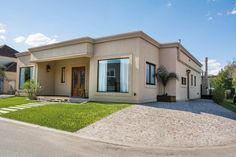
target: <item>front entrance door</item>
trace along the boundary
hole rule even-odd
[[[72,70],[72,94],[71,92],[72,97],[83,97],[81,98],[85,97],[85,67],[73,67]]]

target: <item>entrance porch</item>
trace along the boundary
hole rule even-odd
[[[42,96],[61,96],[69,98],[69,97],[76,98],[88,98],[89,84],[89,60],[91,60],[87,57],[79,57],[81,58],[77,58],[60,60],[53,61],[39,62],[36,63],[35,72],[35,77],[42,87],[42,88],[39,94]]]

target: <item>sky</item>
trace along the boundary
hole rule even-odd
[[[175,42],[181,39],[183,45],[188,50],[200,61],[204,61],[205,56],[209,58],[209,74],[215,74],[229,62],[236,58],[236,0],[83,0],[26,0],[0,0],[0,45],[6,44],[21,52],[25,51],[29,48],[82,37],[89,36],[93,38],[122,33],[137,31],[142,31],[149,35],[160,43],[171,42]]]

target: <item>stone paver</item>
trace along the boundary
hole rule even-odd
[[[5,111],[0,109],[0,113],[2,114],[9,113],[9,111]]]
[[[50,103],[27,103],[29,104],[25,104],[13,106],[2,108],[0,108],[0,114],[4,114],[15,111],[29,108],[42,106]]]
[[[17,109],[5,108],[1,108],[1,110],[10,111],[16,111]]]
[[[142,105],[134,105],[113,114],[91,125],[76,132],[79,136],[92,139],[113,143],[133,146],[158,147],[162,146],[165,147],[191,147],[212,146],[230,144],[236,142],[236,114],[210,101],[204,100],[195,100],[197,101],[170,103],[163,103],[161,102]]]

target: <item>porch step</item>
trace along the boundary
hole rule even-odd
[[[56,98],[44,97],[46,98],[42,97],[38,97],[40,98],[36,98],[40,101],[53,102],[69,102],[69,98]]]
[[[54,96],[56,97],[51,96],[53,97],[49,96],[40,96],[36,99],[39,101],[48,102],[57,102],[68,103],[72,102],[70,103],[81,103],[88,102],[88,99],[84,98],[79,98],[63,97],[58,97]]]

